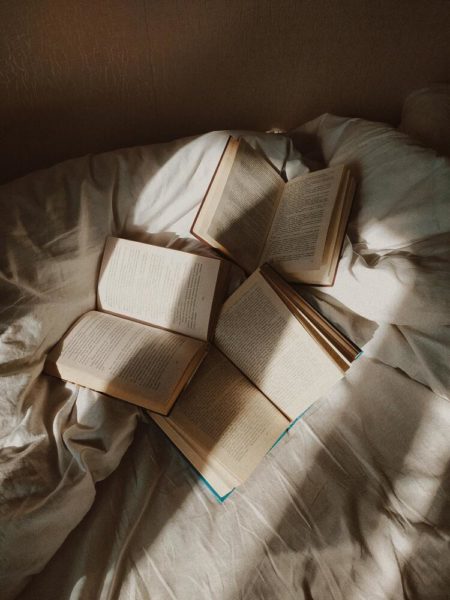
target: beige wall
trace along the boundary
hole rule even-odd
[[[0,181],[73,156],[227,127],[265,130],[274,126],[289,128],[326,111],[396,122],[404,95],[413,89],[435,81],[450,81],[450,3],[445,1],[359,0],[261,0],[185,1],[164,0],[4,0],[0,2]]]

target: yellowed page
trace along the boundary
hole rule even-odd
[[[49,354],[46,365],[46,371],[63,379],[109,394],[145,407],[166,412],[175,399],[177,390],[181,391],[180,384],[184,384],[194,371],[206,346],[204,342],[163,330],[95,311],[87,313],[73,326],[62,340]]]
[[[258,271],[257,271],[226,301],[216,327],[215,344],[289,419],[294,419],[323,394],[343,376],[342,372],[321,346],[300,323]]]
[[[189,386],[181,394],[168,417],[156,419],[169,436],[175,431],[190,447],[189,456],[186,449],[180,448],[203,476],[216,488],[218,480],[222,480],[220,487],[221,492],[245,481],[282,433],[288,428],[289,422],[273,404],[222,354],[213,346]]]
[[[213,219],[225,187],[240,145],[240,140],[230,136],[227,142],[222,156],[203,202],[193,224],[192,233],[215,247],[223,250],[221,247],[217,246],[215,240],[210,240],[208,236],[207,232]]]
[[[345,184],[342,189],[341,197],[339,201],[339,205],[336,210],[336,223],[333,223],[333,216],[327,241],[330,247],[325,256],[324,261],[324,269],[326,266],[328,270],[327,277],[327,281],[321,280],[325,283],[332,284],[340,257],[344,238],[352,205],[353,198],[356,187],[355,182],[348,170]]]
[[[267,262],[271,263],[282,273],[291,273],[301,270],[312,270],[320,268],[324,258],[325,246],[331,218],[338,194],[344,167],[333,167],[295,178],[286,184],[268,239],[260,264]]]
[[[229,256],[250,273],[257,267],[267,238],[284,183],[283,179],[269,163],[243,140],[240,140],[239,147],[213,216],[205,233],[195,230],[199,236],[216,247],[224,249]],[[208,196],[205,201],[205,207],[201,209],[205,211],[208,204]]]
[[[220,260],[128,240],[111,237],[107,239],[98,283],[97,296],[98,307],[101,311],[121,315],[201,339],[206,340],[220,264]]]
[[[221,497],[226,495],[243,482],[238,478],[211,455],[206,459],[202,450],[194,446],[191,440],[184,436],[182,432],[178,430],[170,420],[163,416],[154,412],[149,412],[150,416],[184,455],[194,467],[213,488],[216,492]]]
[[[362,351],[348,339],[307,302],[268,265],[264,265],[260,270],[262,274],[271,286],[275,288],[282,299],[289,304],[290,309],[300,320],[304,320],[307,324],[315,329],[318,335],[329,345],[329,349],[336,353],[338,361],[345,363],[341,367],[345,371]]]

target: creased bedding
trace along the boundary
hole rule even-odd
[[[136,148],[73,160],[0,187],[1,276],[1,443],[0,586],[3,598],[100,598],[341,599],[446,598],[450,588],[449,517],[450,471],[449,345],[450,163],[387,125],[325,115],[288,135],[245,134],[288,178],[307,171],[307,165],[349,163],[360,181],[335,285],[330,288],[302,288],[303,293],[365,350],[343,381],[317,402],[268,456],[247,483],[220,506],[166,437],[136,407],[41,374],[45,354],[77,317],[95,305],[95,282],[105,237],[110,234],[185,248],[202,248],[187,234],[228,135],[221,131],[164,145]]]

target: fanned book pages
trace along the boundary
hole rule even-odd
[[[286,182],[262,154],[253,149],[245,140],[230,137],[192,228],[192,234],[217,249],[236,262],[249,274],[265,263],[269,263],[289,281],[321,285],[331,285],[335,277],[356,184],[347,166],[336,166],[298,177]]]
[[[47,373],[133,403],[163,414],[167,414],[181,391],[192,377],[207,353],[208,346],[226,289],[229,265],[225,261],[147,244],[111,237],[106,242],[97,289],[97,310],[88,312],[77,321],[49,354],[45,367]]]
[[[271,267],[265,265],[249,277],[224,304],[217,324],[213,347],[188,387],[182,392],[169,416],[150,415],[206,480],[220,498],[224,498],[232,489],[246,480],[264,456],[299,415],[343,377],[344,373],[361,351],[295,292]]]

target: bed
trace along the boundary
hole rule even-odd
[[[82,156],[30,173],[0,186],[1,434],[0,590],[2,598],[40,599],[91,598],[212,599],[341,599],[447,598],[450,587],[449,518],[450,472],[450,209],[450,174],[448,125],[441,119],[438,130],[432,130],[436,96],[444,113],[450,96],[442,86],[416,92],[404,106],[402,127],[358,116],[338,116],[318,110],[311,121],[303,110],[285,133],[225,129],[162,143],[140,145]],[[326,288],[299,287],[299,291],[365,351],[340,383],[313,405],[264,460],[250,479],[221,505],[173,445],[140,409],[96,392],[41,374],[46,354],[76,318],[94,306],[96,277],[106,235],[115,235],[183,249],[209,252],[188,233],[229,134],[241,134],[289,178],[325,165],[348,163],[359,183],[335,284]],[[72,155],[85,146],[76,144],[66,148],[50,143],[40,155],[30,143],[22,149],[22,164],[6,167],[4,179]],[[109,149],[96,147],[89,132],[82,140],[96,151]]]

